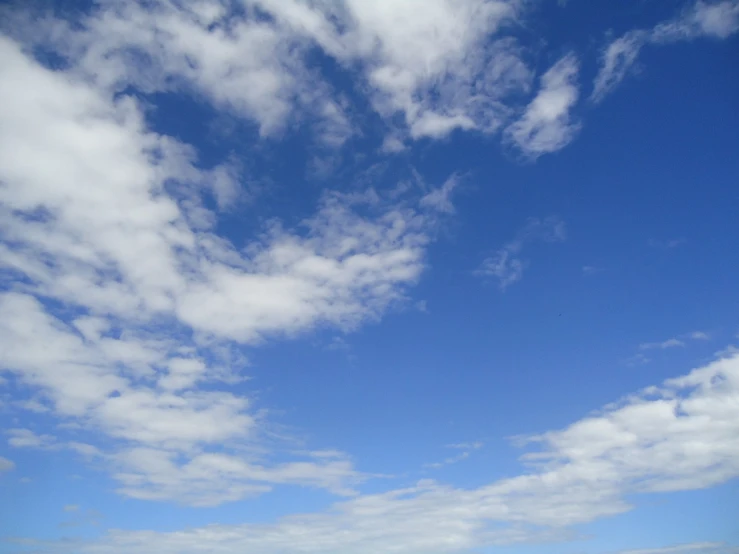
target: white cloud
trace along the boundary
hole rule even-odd
[[[719,39],[725,39],[739,30],[739,0],[725,0],[717,2],[706,2],[702,0],[697,0],[691,7],[672,20],[656,26],[652,32],[652,40],[658,43],[672,42],[682,40],[686,40],[704,36]]]
[[[730,546],[725,543],[711,542],[703,542],[701,543],[692,543],[663,547],[622,551],[617,554],[735,554],[739,551],[739,547]]]
[[[483,447],[484,443],[480,441],[476,441],[469,443],[459,443],[451,444],[447,445],[447,448],[455,449],[470,450],[476,450]]]
[[[504,290],[513,283],[517,282],[522,278],[524,269],[529,264],[526,261],[513,257],[510,250],[503,248],[494,255],[485,259],[477,273],[479,275],[498,279],[500,289]]]
[[[12,461],[8,459],[1,456],[0,457],[0,473],[6,472],[15,469],[15,463]]]
[[[167,499],[194,505],[212,505],[269,490],[274,482],[326,488],[339,494],[350,494],[352,486],[363,479],[346,459],[317,462],[303,461],[265,465],[251,462],[242,455],[209,452],[208,446],[216,446],[221,451],[231,446],[248,445],[255,437],[257,421],[249,411],[249,400],[226,392],[189,390],[180,379],[176,387],[165,386],[159,391],[155,380],[149,384],[123,376],[98,343],[86,343],[62,322],[48,315],[38,301],[27,295],[8,293],[0,297],[0,310],[4,321],[14,322],[0,332],[5,365],[22,379],[40,389],[60,417],[73,418],[90,431],[99,431],[121,442],[113,452],[102,452],[91,445],[61,442],[51,435],[39,435],[28,429],[12,429],[8,431],[10,446],[21,448],[71,449],[84,456],[99,459],[107,464],[121,485],[118,492],[131,497],[162,500]],[[161,370],[163,380],[172,383],[171,366],[185,365],[180,357],[169,358]],[[44,349],[33,348],[40,340],[45,345]]]
[[[530,218],[524,228],[517,234],[516,238],[508,243],[494,254],[484,259],[476,274],[483,277],[493,277],[497,279],[501,290],[505,290],[509,286],[522,278],[524,269],[529,265],[527,261],[519,257],[524,246],[533,241],[556,242],[564,241],[566,237],[565,223],[555,217],[549,217],[543,220],[536,218]]]
[[[186,187],[199,184],[203,177],[190,163],[192,155],[186,146],[144,130],[137,107],[127,98],[112,102],[83,84],[46,71],[21,55],[13,44],[4,39],[2,46],[5,63],[1,89],[3,133],[0,148],[2,177],[9,185],[2,190],[3,230],[9,239],[0,254],[1,262],[34,280],[32,291],[87,307],[97,319],[80,319],[81,332],[94,335],[112,322],[99,320],[98,312],[146,321],[159,315],[173,315],[198,330],[251,343],[270,333],[296,332],[322,322],[349,328],[368,317],[375,318],[400,294],[399,285],[412,283],[420,274],[426,237],[422,221],[413,210],[391,206],[372,220],[356,215],[351,202],[338,195],[327,196],[314,217],[304,222],[307,233],[292,233],[275,226],[264,240],[247,245],[247,257],[221,238],[190,225],[187,210],[164,192],[163,181],[172,179]],[[157,353],[145,348],[140,353],[140,364],[151,363]],[[124,349],[130,356],[133,344]],[[45,164],[34,163],[41,156]]]
[[[53,72],[32,61],[12,40],[1,38],[0,47],[0,177],[0,227],[5,241],[0,246],[0,264],[12,278],[6,292],[0,294],[0,348],[3,370],[38,392],[15,406],[38,411],[42,407],[72,426],[112,438],[116,447],[106,450],[20,429],[9,441],[14,447],[69,448],[86,457],[99,458],[113,470],[124,494],[144,498],[171,499],[194,504],[211,504],[268,489],[274,482],[314,486],[347,495],[362,478],[349,461],[255,460],[235,451],[258,441],[263,425],[248,398],[219,388],[238,379],[245,362],[239,346],[328,326],[347,331],[382,316],[392,305],[405,300],[404,289],[417,280],[424,266],[425,250],[439,215],[418,207],[418,198],[383,200],[379,194],[347,195],[326,193],[315,213],[292,231],[272,222],[258,238],[239,250],[211,230],[219,215],[204,209],[200,194],[215,186],[225,208],[232,199],[231,167],[196,170],[194,151],[187,145],[148,130],[135,99],[89,83],[74,73]],[[440,189],[451,194],[451,180]]]
[[[442,186],[431,191],[421,198],[420,203],[421,206],[444,213],[454,213],[455,209],[451,199],[452,194],[460,183],[460,177],[457,175],[453,175],[444,182]]]
[[[239,195],[238,170],[231,162],[202,170],[191,147],[147,128],[141,107],[125,88],[130,85],[146,92],[191,89],[221,107],[257,122],[263,135],[273,135],[303,119],[311,121],[325,146],[338,147],[354,132],[349,115],[317,73],[306,68],[302,55],[316,43],[342,64],[365,75],[374,108],[389,121],[400,113],[406,124],[387,145],[397,150],[407,138],[441,137],[458,128],[494,132],[510,118],[505,98],[528,92],[532,77],[518,45],[509,38],[488,42],[502,25],[517,21],[517,1],[327,3],[259,2],[275,19],[229,19],[219,3],[202,0],[183,7],[161,0],[147,3],[103,3],[78,32],[55,23],[38,27],[58,46],[66,43],[72,64],[70,71],[45,70],[10,39],[0,38],[0,233],[0,265],[15,277],[0,295],[0,347],[3,371],[33,390],[34,397],[17,405],[37,412],[40,405],[69,426],[105,437],[106,448],[18,428],[10,430],[8,442],[14,448],[68,449],[110,467],[122,495],[208,506],[266,491],[277,483],[317,487],[348,497],[365,477],[344,454],[310,455],[298,459],[256,454],[263,422],[247,396],[221,390],[244,365],[241,347],[326,326],[347,331],[384,315],[419,277],[438,212],[451,212],[452,179],[419,201],[326,193],[313,215],[291,230],[274,223],[240,249],[213,232],[219,215],[205,208],[202,194],[213,194],[219,209],[228,209]],[[735,475],[736,357],[697,371],[699,383],[670,382],[660,389],[661,401],[641,396],[567,429],[538,436],[545,452],[526,461],[547,460],[529,473],[468,491],[426,481],[405,490],[362,496],[337,504],[331,512],[289,517],[271,525],[218,526],[175,533],[111,532],[101,545],[56,545],[57,550],[125,552],[154,548],[158,551],[343,552],[446,552],[479,545],[557,536],[561,527],[628,509],[622,495],[654,482],[652,489],[706,486]],[[565,56],[542,77],[540,92],[505,136],[531,157],[563,147],[578,130],[569,113],[577,100],[577,59]],[[507,285],[519,279],[526,262],[518,257],[527,242],[564,240],[562,222],[533,220],[479,270]],[[553,526],[537,535],[526,525]],[[653,477],[666,466],[668,480]],[[592,427],[610,432],[591,438]],[[491,522],[511,524],[500,531]]]
[[[574,55],[567,55],[542,76],[540,89],[518,120],[511,122],[530,92],[535,73],[527,62],[528,52],[510,34],[522,22],[529,6],[521,0],[403,0],[319,2],[304,0],[244,0],[241,16],[218,0],[201,0],[184,4],[172,0],[120,3],[99,1],[90,14],[72,23],[26,15],[26,24],[17,13],[12,25],[13,32],[25,40],[55,48],[70,61],[72,71],[108,91],[121,91],[131,86],[145,93],[185,91],[210,100],[216,107],[257,123],[262,134],[274,137],[297,126],[305,126],[314,134],[318,144],[333,151],[360,131],[342,91],[334,89],[310,58],[317,48],[358,84],[357,89],[383,119],[387,128],[382,150],[389,153],[404,150],[407,139],[444,138],[456,129],[492,133],[505,128],[504,139],[531,158],[560,149],[570,142],[581,126],[570,116],[579,96],[577,81],[579,65]],[[631,31],[606,47],[591,99],[599,101],[624,78],[645,42],[660,43],[706,35],[724,38],[737,30],[739,2],[727,0],[717,3],[698,2],[678,18],[648,31]],[[210,185],[221,208],[233,200],[235,175],[224,169],[214,172]],[[271,17],[256,17],[257,11]]]
[[[573,119],[570,112],[577,102],[579,95],[577,80],[579,65],[577,58],[572,54],[568,54],[551,67],[541,78],[540,89],[533,101],[529,104],[521,118],[509,126],[505,132],[507,140],[516,146],[528,157],[535,158],[543,154],[556,151],[567,145],[574,137],[580,126]]]
[[[63,511],[66,512],[75,512],[79,510],[79,505],[66,505],[63,507]]]
[[[54,45],[67,53],[77,69],[103,87],[118,91],[130,84],[146,92],[193,89],[209,98],[216,105],[256,121],[263,135],[279,132],[296,110],[305,110],[309,104],[316,106],[315,116],[334,120],[332,125],[345,126],[344,116],[326,93],[326,85],[307,69],[299,52],[300,44],[296,37],[282,32],[268,22],[234,17],[223,2],[203,0],[185,5],[166,0],[145,3],[135,2],[121,4],[101,2],[91,15],[77,22],[76,28],[56,22],[51,26]]]
[[[681,238],[677,239],[659,240],[653,239],[648,240],[648,245],[654,248],[665,249],[672,249],[684,245],[687,241],[684,239]]]
[[[725,39],[739,30],[739,0],[725,0],[717,2],[707,2],[698,0],[672,20],[660,24],[649,30],[638,30],[629,32],[608,44],[602,54],[600,69],[595,79],[591,100],[599,102],[614,89],[628,74],[635,63],[642,48],[649,44],[661,45],[703,37],[718,39]],[[672,247],[677,245],[665,245],[665,247]]]
[[[430,469],[437,469],[463,461],[470,457],[472,452],[479,449],[483,446],[483,443],[478,441],[473,443],[462,443],[447,445],[447,448],[463,451],[459,453],[459,454],[445,458],[443,461],[439,462],[424,464],[423,468]]]
[[[55,447],[55,439],[53,436],[46,434],[39,435],[28,429],[14,428],[12,429],[8,429],[5,433],[11,437],[8,440],[8,444],[13,447],[22,448],[51,448]]]
[[[533,73],[525,61],[526,53],[508,31],[519,24],[527,4],[519,0],[404,0],[317,2],[302,0],[243,0],[245,18],[234,13],[218,0],[200,0],[186,5],[172,0],[157,0],[150,2],[131,2],[124,5],[101,1],[91,15],[69,24],[29,17],[25,25],[15,22],[13,32],[62,51],[76,70],[106,89],[121,90],[130,85],[145,92],[187,90],[203,95],[217,106],[257,122],[263,135],[276,135],[288,128],[308,122],[319,143],[334,149],[358,132],[341,97],[309,59],[316,47],[360,83],[358,87],[387,125],[388,133],[383,148],[387,152],[401,151],[405,138],[443,138],[456,129],[492,133],[504,126],[530,89]],[[272,17],[255,17],[257,10]]]
[[[638,353],[631,357],[625,360],[626,365],[631,366],[643,365],[648,363],[652,360],[646,356],[642,352],[638,352]]]
[[[710,336],[708,333],[701,331],[688,332],[677,337],[672,337],[663,341],[643,343],[639,345],[639,349],[643,351],[647,350],[662,349],[662,350],[686,346],[686,341],[703,341],[710,340]]]
[[[358,0],[327,4],[292,1],[260,0],[260,4],[296,33],[312,38],[328,53],[344,64],[359,63],[363,75],[370,87],[369,96],[377,112],[388,119],[399,113],[403,115],[409,136],[439,138],[457,129],[491,132],[499,128],[506,116],[504,101],[511,94],[519,94],[528,90],[532,74],[522,59],[520,47],[510,37],[498,36],[498,31],[506,24],[515,22],[519,16],[520,2],[499,0],[467,0],[460,2],[445,0],[384,0],[370,3]],[[386,145],[386,150],[397,150],[401,144],[397,138]]]
[[[144,448],[133,448],[120,453],[115,457],[115,461],[122,469],[113,475],[121,484],[119,492],[130,497],[148,500],[171,500],[194,506],[210,506],[268,492],[274,484],[291,484],[325,489],[340,496],[353,496],[355,492],[352,487],[365,478],[354,470],[352,463],[344,457],[337,459],[320,459],[316,461],[302,461],[264,466],[239,456],[216,453],[202,453],[194,455],[184,464],[178,462],[176,453],[162,449]]]
[[[628,74],[632,68],[647,37],[644,32],[637,31],[628,33],[610,43],[602,53],[601,66],[594,83],[594,89],[591,96],[592,101],[599,102],[617,86]]]
[[[666,349],[678,347],[684,347],[685,343],[681,340],[676,338],[671,338],[661,342],[643,343],[639,346],[639,350],[660,349]]]
[[[626,496],[638,503],[642,494],[706,488],[739,477],[739,357],[736,353],[628,397],[564,428],[521,440],[521,444],[540,444],[541,450],[522,455],[528,470],[515,477],[507,478],[473,489],[460,489],[427,480],[408,488],[362,496],[339,503],[327,512],[289,516],[269,524],[217,525],[174,532],[135,531],[110,531],[104,538],[94,542],[44,544],[46,551],[106,554],[124,554],[144,549],[183,554],[208,550],[265,554],[284,552],[368,554],[389,551],[405,554],[453,553],[487,545],[567,539],[568,528],[633,509]],[[681,546],[683,552],[700,552],[701,547],[724,554],[719,544]],[[646,550],[651,554],[681,551],[673,550]]]

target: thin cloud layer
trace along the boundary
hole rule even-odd
[[[739,548],[728,545],[724,543],[712,542],[703,542],[699,543],[692,543],[656,548],[621,551],[617,554],[734,554],[739,552]]]
[[[26,543],[53,552],[93,552],[103,554],[124,554],[152,548],[159,552],[184,554],[209,550],[265,554],[284,552],[371,554],[382,550],[406,554],[445,553],[489,545],[518,543],[567,537],[568,527],[628,511],[633,507],[624,497],[630,495],[706,488],[739,477],[739,357],[736,353],[656,386],[650,387],[603,408],[599,413],[580,420],[565,428],[518,440],[520,444],[541,444],[541,451],[524,454],[522,460],[530,471],[474,489],[459,489],[431,481],[421,481],[411,488],[364,496],[334,505],[330,512],[289,516],[271,525],[217,525],[172,533],[144,531],[114,531],[98,542]],[[699,552],[706,544],[682,547],[685,552]],[[710,543],[711,551],[722,552],[721,545]]]

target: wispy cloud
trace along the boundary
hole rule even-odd
[[[369,2],[309,3],[298,0],[247,0],[244,4],[247,17],[235,17],[225,5],[215,2],[202,2],[187,6],[165,0],[130,4],[124,8],[104,4],[76,25],[54,21],[37,34],[37,40],[50,42],[67,56],[76,69],[103,87],[119,90],[130,84],[147,92],[165,91],[184,86],[194,88],[218,106],[255,121],[264,135],[280,134],[291,122],[308,121],[321,142],[336,148],[357,131],[338,93],[308,61],[310,50],[317,48],[341,66],[362,68],[359,77],[374,109],[392,127],[386,142],[386,151],[401,151],[404,139],[441,138],[458,129],[495,133],[508,118],[510,100],[528,92],[533,75],[516,40],[507,32],[509,25],[518,21],[524,10],[517,0],[472,0],[453,5],[445,0],[427,0],[421,15],[415,0]],[[403,115],[403,126],[391,123],[397,113]],[[257,10],[270,17],[248,17]]]
[[[708,2],[697,0],[692,5],[670,20],[659,24],[648,30],[637,30],[629,32],[614,40],[605,47],[601,57],[601,67],[595,79],[590,100],[597,103],[601,101],[620,84],[633,68],[640,52],[646,45],[663,45],[703,37],[718,39],[725,39],[739,30],[739,0],[725,0],[717,2]]]
[[[294,126],[303,126],[327,152],[334,151],[363,132],[353,110],[345,101],[346,93],[360,91],[388,129],[380,148],[387,153],[403,151],[414,139],[441,139],[456,131],[474,131],[491,135],[503,130],[503,140],[531,159],[560,149],[572,140],[580,127],[570,113],[578,99],[578,60],[570,53],[541,76],[539,91],[531,98],[536,72],[529,62],[530,51],[521,45],[514,31],[531,11],[521,0],[468,0],[454,4],[444,0],[426,0],[421,14],[417,0],[350,1],[331,3],[296,0],[244,0],[244,16],[237,16],[222,3],[205,1],[187,5],[167,0],[128,3],[125,8],[102,2],[93,13],[72,22],[26,18],[33,23],[13,22],[14,34],[58,51],[76,72],[107,90],[122,91],[129,85],[145,92],[195,91],[218,108],[255,123],[263,136],[278,137]],[[351,72],[357,90],[340,90],[309,60],[316,50],[335,62],[337,67]]]
[[[658,43],[668,43],[702,37],[708,37],[718,39],[724,39],[739,31],[739,0],[727,0],[707,2],[703,0],[697,0],[693,5],[687,8],[680,14],[671,20],[657,25],[652,32],[651,39]]]
[[[447,448],[458,450],[462,450],[459,454],[445,458],[443,461],[432,463],[424,464],[423,468],[430,469],[437,469],[463,461],[469,458],[472,452],[483,447],[483,443],[478,441],[473,443],[462,443],[447,445]]]
[[[565,224],[558,217],[549,217],[543,220],[532,217],[514,239],[501,248],[494,254],[484,259],[476,274],[483,277],[492,277],[497,279],[501,290],[505,290],[509,286],[522,278],[524,270],[528,265],[528,261],[520,257],[523,247],[532,242],[541,241],[552,243],[565,241],[566,235]]]
[[[602,54],[601,67],[595,79],[593,90],[590,100],[597,103],[603,100],[628,74],[632,69],[645,42],[646,38],[644,31],[633,31],[613,41],[607,46]]]
[[[447,553],[484,546],[563,538],[569,527],[626,512],[633,507],[626,501],[628,495],[701,489],[739,477],[739,422],[735,407],[739,401],[739,355],[735,353],[656,386],[648,387],[562,429],[545,432],[522,442],[541,446],[539,451],[525,453],[521,459],[529,468],[520,474],[472,489],[459,489],[425,479],[411,487],[370,495],[363,495],[337,504],[327,512],[289,516],[272,524],[217,525],[175,532],[113,531],[91,542],[28,542],[50,552],[125,554],[144,550],[175,551],[185,554],[215,549],[224,552],[270,552],[299,551],[332,554],[349,551],[361,554],[391,550],[401,553]],[[639,553],[652,554],[675,552],[701,552],[700,547],[724,554],[714,542]]]
[[[664,341],[658,342],[642,343],[639,347],[640,350],[662,349],[666,349],[678,347],[684,347],[685,343],[681,340],[676,338],[671,338]]]
[[[636,354],[632,356],[625,360],[626,365],[631,366],[636,366],[643,365],[648,363],[652,360],[643,353],[638,351]]]
[[[476,450],[482,448],[485,444],[481,441],[474,441],[476,442],[462,443],[456,443],[447,445],[446,447],[451,449],[470,450]]]
[[[15,428],[6,430],[5,434],[9,436],[8,443],[10,446],[18,448],[38,448],[42,449],[55,447],[56,439],[51,435],[45,434],[39,435],[28,429]]]
[[[603,270],[603,268],[596,266],[589,265],[586,265],[582,267],[582,269],[583,275],[590,276],[600,273],[605,270]]]
[[[265,423],[248,398],[223,388],[238,379],[246,363],[240,346],[257,344],[274,337],[294,336],[325,325],[345,332],[381,317],[390,308],[406,301],[405,290],[417,281],[424,266],[425,251],[453,187],[448,181],[432,204],[422,208],[419,196],[326,193],[313,213],[292,230],[272,221],[255,240],[239,249],[213,231],[219,213],[206,208],[203,196],[211,193],[214,180],[225,197],[235,177],[231,168],[200,168],[190,146],[147,129],[141,107],[130,97],[115,94],[81,74],[52,72],[24,54],[19,45],[0,37],[0,130],[9,140],[0,141],[0,227],[5,241],[0,247],[0,265],[23,286],[0,293],[0,346],[5,370],[35,391],[32,399],[15,407],[38,411],[41,406],[52,416],[113,441],[113,448],[99,453],[94,445],[71,444],[65,439],[18,429],[8,439],[17,448],[71,448],[106,465],[121,485],[118,492],[130,496],[208,505],[269,490],[273,483],[322,487],[345,496],[364,478],[348,459],[316,462],[296,459],[275,463],[243,456],[238,451],[259,442]],[[61,313],[40,299],[51,299],[70,309]],[[140,8],[132,5],[125,18]]]
[[[676,248],[683,245],[687,243],[686,239],[678,238],[674,239],[668,239],[664,240],[650,239],[647,244],[651,247],[661,249],[671,249]]]
[[[453,192],[458,188],[461,178],[457,175],[453,175],[443,183],[443,185],[429,192],[420,199],[420,206],[444,213],[454,213],[455,209],[451,199]]]
[[[566,146],[578,132],[579,61],[573,53],[562,57],[537,80],[524,49],[506,30],[518,23],[525,6],[516,0],[331,2],[247,0],[242,18],[221,2],[155,0],[129,3],[102,2],[80,21],[40,20],[36,29],[13,28],[21,43],[0,36],[0,264],[5,286],[0,294],[0,348],[4,373],[28,395],[11,406],[62,422],[53,434],[19,425],[5,433],[10,448],[67,451],[108,470],[122,496],[206,507],[266,492],[279,485],[315,487],[345,498],[327,512],[289,516],[271,524],[218,525],[172,533],[111,531],[96,542],[66,541],[42,545],[48,552],[264,552],[438,552],[562,536],[568,526],[627,511],[626,494],[705,487],[736,476],[736,358],[724,359],[567,427],[531,438],[543,451],[523,458],[531,467],[514,477],[469,490],[429,481],[375,495],[360,495],[359,486],[367,477],[347,454],[336,451],[293,452],[264,441],[270,423],[243,391],[233,387],[249,363],[243,349],[324,328],[347,333],[408,302],[407,291],[419,280],[441,217],[454,212],[455,175],[435,189],[381,194],[371,186],[358,193],[324,191],[310,213],[289,224],[271,220],[238,246],[217,234],[219,217],[244,195],[243,170],[232,158],[206,165],[193,146],[151,128],[139,97],[174,92],[194,94],[229,116],[249,121],[261,138],[276,139],[296,126],[309,128],[314,148],[337,151],[361,133],[350,107],[310,59],[316,49],[358,76],[359,88],[383,126],[385,152],[398,152],[415,140],[445,138],[458,129],[497,134],[530,159]],[[502,290],[520,279],[528,263],[521,253],[532,241],[563,242],[564,223],[552,218],[530,220],[519,234],[483,262],[478,274],[497,279]],[[650,35],[655,42],[705,34],[721,37],[733,32],[732,13],[701,7]],[[636,59],[635,44],[614,48],[601,88],[613,89]],[[28,54],[39,44],[59,54],[65,68],[52,71]],[[450,445],[461,452],[440,464],[460,462],[481,444]],[[88,433],[90,443],[70,440],[69,430]],[[333,169],[332,161],[317,156],[314,170]],[[14,469],[14,462],[0,456],[0,472]],[[551,527],[551,531],[534,532],[524,526]],[[701,452],[690,452],[700,438]]]
[[[75,528],[85,526],[98,526],[102,518],[102,514],[95,510],[86,510],[82,511],[78,505],[69,505],[64,507],[63,511],[71,515],[70,519],[61,522],[58,526],[63,529]]]
[[[627,550],[618,552],[617,554],[734,554],[739,553],[739,547],[729,545],[725,543],[713,542],[702,542],[700,543],[691,543],[664,547],[643,549]]]
[[[561,59],[542,76],[539,91],[534,99],[528,106],[520,119],[509,126],[505,131],[506,139],[517,146],[526,156],[533,159],[543,154],[561,149],[571,141],[581,126],[572,118],[571,111],[580,96],[577,82],[579,63],[574,54],[569,54]]]
[[[691,340],[696,341],[696,340],[701,341],[710,340],[710,336],[708,333],[701,331],[696,331],[687,333],[661,341],[643,343],[639,345],[639,349],[643,351],[649,350],[660,349],[664,350],[673,348],[684,347],[686,346],[686,342]]]
[[[1,473],[13,470],[15,467],[15,463],[12,461],[4,457],[0,456],[0,473]]]

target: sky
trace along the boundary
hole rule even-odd
[[[240,0],[18,1],[0,6],[0,554],[103,554],[735,554],[739,553],[739,397],[739,1],[735,0]]]

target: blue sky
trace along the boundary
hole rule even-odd
[[[452,553],[653,554],[739,553],[739,294],[736,285],[739,191],[739,1],[602,2],[538,0],[224,0],[100,2],[3,5],[0,68],[0,553],[440,554]]]

